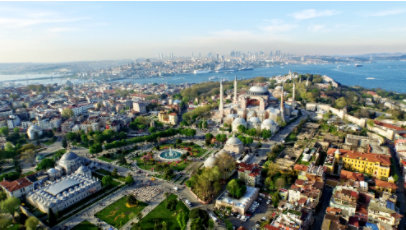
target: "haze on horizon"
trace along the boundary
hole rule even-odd
[[[0,63],[23,62],[59,62],[97,60],[130,59],[141,57],[157,57],[162,53],[168,55],[173,52],[177,56],[205,55],[210,52],[215,53],[227,53],[232,50],[249,51],[269,51],[278,49],[286,53],[301,55],[345,55],[369,53],[394,52],[406,52],[406,2],[221,2],[24,2],[0,2]]]

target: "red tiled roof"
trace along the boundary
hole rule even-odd
[[[377,179],[375,179],[375,185],[378,187],[386,188],[397,189],[397,188],[396,184],[390,182],[384,181]]]
[[[340,153],[342,155],[341,156],[353,159],[357,159],[360,158],[369,162],[378,162],[382,164],[384,166],[390,166],[391,162],[390,161],[391,157],[389,156],[379,154],[371,153],[366,153],[358,152],[350,150],[342,149],[338,149]],[[333,148],[329,148],[327,152],[328,155],[334,154],[334,153],[337,149]]]
[[[10,192],[13,192],[20,189],[28,186],[32,184],[31,182],[24,177],[10,182],[10,181],[5,180],[1,182],[0,181],[0,185]]]
[[[280,228],[272,226],[272,225],[267,224],[267,225],[264,226],[265,229],[270,230],[280,230]]]
[[[361,173],[352,172],[345,170],[341,170],[340,177],[340,179],[350,180],[357,181],[364,181],[364,175]]]
[[[297,171],[307,171],[308,170],[308,166],[299,164],[295,164],[294,166],[294,170]]]
[[[374,123],[377,125],[385,127],[391,129],[398,131],[404,131],[406,130],[402,128],[391,124],[386,123],[376,120],[374,120]]]

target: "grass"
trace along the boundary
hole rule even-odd
[[[184,205],[182,201],[178,201],[175,211],[172,211],[166,208],[166,206],[167,200],[177,199],[177,196],[173,194],[170,194],[167,199],[161,202],[158,206],[145,216],[138,224],[141,228],[141,229],[150,230],[154,229],[155,221],[159,221],[159,223],[166,222],[168,230],[176,230],[180,229],[180,227],[178,223],[177,224],[176,216],[179,211],[184,210],[187,214],[188,216],[189,212],[189,209]]]
[[[99,228],[95,225],[91,223],[90,222],[85,220],[86,221],[83,221],[77,225],[72,228],[72,230],[98,230],[101,228]]]
[[[114,160],[111,159],[103,156],[97,158],[99,159],[110,163],[114,161]]]
[[[147,206],[147,204],[140,201],[138,205],[135,207],[130,207],[130,208],[126,206],[127,200],[127,196],[124,196],[118,200],[97,213],[94,215],[97,217],[113,226],[117,228],[121,228],[124,225],[130,220],[132,219]]]

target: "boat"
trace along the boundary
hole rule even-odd
[[[251,67],[246,67],[238,69],[238,71],[247,71],[255,69]]]
[[[373,80],[377,78],[371,77],[367,77],[366,80]]]
[[[195,70],[194,69],[193,74],[198,74],[209,73],[212,71],[210,70]]]
[[[362,67],[364,65],[360,64],[355,64],[355,67]]]
[[[211,80],[215,80],[217,78],[214,76],[212,76],[207,79]]]

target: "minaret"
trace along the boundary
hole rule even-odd
[[[289,79],[292,80],[292,75],[290,69],[289,72]]]
[[[280,107],[281,117],[281,121],[284,122],[285,122],[284,115],[284,93],[283,84],[282,86],[281,101]]]
[[[233,102],[236,106],[238,104],[237,99],[237,78],[235,75],[234,84],[234,95]]]
[[[224,114],[224,110],[223,97],[224,99],[223,91],[223,87],[222,80],[220,80],[220,98],[219,109],[220,117],[222,118]]]
[[[309,81],[309,75],[306,79],[306,87],[308,87]]]
[[[295,102],[295,82],[293,82],[292,95],[292,101]]]

